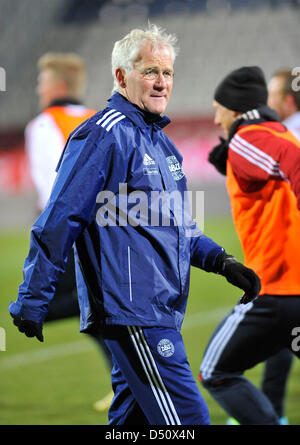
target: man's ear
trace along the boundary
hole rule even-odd
[[[119,68],[117,68],[115,72],[115,75],[119,85],[120,85],[121,88],[126,88],[126,86],[125,73],[123,69]]]
[[[285,103],[287,110],[290,113],[288,114],[298,111],[297,109],[297,105],[295,99],[292,94],[289,94],[289,93],[285,95]]]

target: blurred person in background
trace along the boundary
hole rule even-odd
[[[56,175],[56,168],[70,133],[84,121],[95,114],[94,110],[89,109],[81,103],[86,83],[87,74],[85,63],[79,55],[72,53],[53,53],[49,52],[40,57],[37,64],[39,75],[38,73],[37,91],[41,113],[28,124],[25,130],[25,145],[29,161],[31,176],[38,195],[37,206],[38,213],[42,212],[47,204]],[[60,280],[54,297],[51,302],[45,320],[47,322],[76,316],[80,313],[77,299],[73,251],[71,251],[66,265],[66,269]],[[100,333],[95,332],[90,334],[103,352],[110,371],[112,366],[111,356]],[[102,399],[94,403],[94,408],[101,411],[108,409],[112,398],[112,392]]]
[[[300,324],[300,264],[298,252],[300,247],[300,143],[290,131],[280,123],[277,113],[267,106],[268,92],[264,75],[259,67],[243,67],[228,74],[218,86],[214,94],[215,124],[223,127],[226,138],[210,152],[209,160],[219,172],[227,176],[227,188],[230,198],[234,223],[242,246],[246,265],[254,270],[260,278],[262,286],[260,296],[242,308],[238,305],[219,324],[208,343],[200,368],[200,380],[209,392],[228,414],[242,424],[280,424],[281,411],[276,411],[276,403],[282,403],[290,362],[284,351],[293,349],[293,328]],[[275,406],[266,395],[252,384],[242,375],[244,371],[269,358],[277,363],[270,379],[283,368],[284,374],[278,396],[278,388],[271,387]],[[284,361],[280,366],[280,354]],[[299,358],[300,353],[294,350]]]
[[[268,85],[268,106],[276,111],[282,123],[300,140],[300,90],[296,91],[293,87],[293,82],[296,76],[292,74],[292,69],[282,69],[275,71]],[[288,419],[285,415],[285,410],[284,403],[287,386],[288,377],[291,369],[293,358],[293,353],[287,348],[285,348],[267,360],[264,367],[262,382],[261,386],[263,391],[272,403],[275,410],[280,420],[280,424],[284,425],[288,424]],[[228,419],[228,424],[236,424],[236,419]]]
[[[274,72],[268,86],[268,106],[276,111],[281,121],[297,138],[300,142],[300,88],[296,89],[293,85],[296,76],[292,74],[292,69],[282,69]],[[287,379],[291,368],[293,356],[289,349],[284,349],[267,360],[264,368],[262,384],[262,389],[271,401],[280,419],[280,424],[288,424],[288,420],[284,413],[284,400],[286,392]]]
[[[112,381],[114,397],[108,413],[110,425],[148,424],[155,425],[201,425],[210,423],[208,409],[191,370],[180,331],[187,303],[191,265],[224,276],[230,283],[243,289],[245,293],[241,300],[242,306],[257,296],[260,288],[260,281],[256,274],[226,253],[223,248],[201,232],[185,206],[170,212],[171,203],[162,206],[158,223],[153,223],[152,192],[158,192],[167,198],[171,192],[182,197],[187,190],[186,179],[182,169],[182,159],[176,147],[162,130],[170,121],[164,114],[172,91],[174,74],[173,67],[176,54],[176,37],[151,24],[146,30],[135,29],[115,43],[112,54],[113,93],[105,109],[100,111],[72,133],[60,162],[57,176],[48,204],[32,229],[30,250],[24,265],[24,282],[20,285],[17,303],[10,302],[9,310],[19,331],[43,341],[42,325],[61,272],[65,268],[66,254],[73,245],[75,250],[77,287],[81,312],[81,331],[85,332],[95,327],[100,327],[113,357]],[[133,205],[133,196],[144,200],[143,210]],[[177,218],[185,211],[185,219],[179,225]]]
[[[269,93],[268,102],[269,106],[277,112],[283,124],[300,140],[300,85],[296,81],[296,75],[292,73],[293,69],[283,69],[275,72],[274,73],[269,83],[268,88]],[[299,80],[299,73],[298,78]]]

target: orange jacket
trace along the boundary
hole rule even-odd
[[[62,134],[66,143],[69,134],[84,121],[90,117],[95,114],[95,110],[89,109],[83,106],[79,105],[62,105],[57,106],[52,106],[43,111],[44,113],[49,114],[55,122]]]
[[[44,209],[50,195],[53,183],[56,176],[56,168],[68,137],[71,132],[84,121],[96,112],[80,105],[74,105],[67,102],[53,105],[48,108],[41,113],[28,124],[25,131],[25,144],[28,155],[31,176],[38,195],[38,201],[37,205],[40,210]]]
[[[260,124],[241,126],[229,143],[227,166],[227,187],[231,202],[234,223],[242,245],[246,265],[254,270],[261,279],[262,286],[261,293],[282,295],[300,294],[300,153],[300,142],[282,125],[277,122],[265,122]]]

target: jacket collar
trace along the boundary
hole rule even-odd
[[[229,131],[228,141],[230,141],[239,128],[240,126],[251,125],[259,124],[268,121],[279,121],[279,117],[276,111],[272,109],[266,105],[262,105],[256,109],[245,112],[241,117],[234,122]]]
[[[113,108],[117,110],[122,112],[127,117],[137,126],[141,128],[145,128],[154,125],[158,126],[162,128],[169,124],[172,121],[166,116],[157,115],[157,114],[145,111],[140,108],[136,105],[130,102],[123,96],[116,91],[109,99],[107,103],[109,108]]]
[[[82,105],[81,102],[76,99],[69,97],[71,98],[58,99],[53,101],[47,108],[53,107],[56,106],[76,105]]]
[[[279,117],[277,113],[272,109],[265,105],[253,110],[244,113],[240,118],[235,121],[229,130],[229,135],[227,140],[221,137],[220,139],[220,143],[211,150],[209,154],[208,160],[221,174],[226,175],[227,163],[228,152],[228,148],[230,141],[234,136],[237,131],[242,127],[247,125],[251,125],[258,124],[268,121],[279,121]]]

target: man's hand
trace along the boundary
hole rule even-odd
[[[213,148],[210,152],[208,157],[208,161],[216,168],[219,173],[226,176],[227,163],[228,151],[228,144],[226,140],[222,137],[220,137],[220,143]]]
[[[18,327],[19,331],[23,333],[28,337],[35,337],[41,342],[45,341],[44,340],[42,332],[43,326],[41,323],[38,323],[28,320],[22,318],[11,314],[11,315],[13,319],[13,323]]]
[[[232,256],[224,253],[219,260],[220,268],[218,273],[222,275],[226,278],[228,282],[240,288],[245,292],[242,298],[241,297],[240,303],[244,304],[248,303],[258,296],[260,291],[261,287],[260,279],[253,270],[246,267],[240,263]]]

